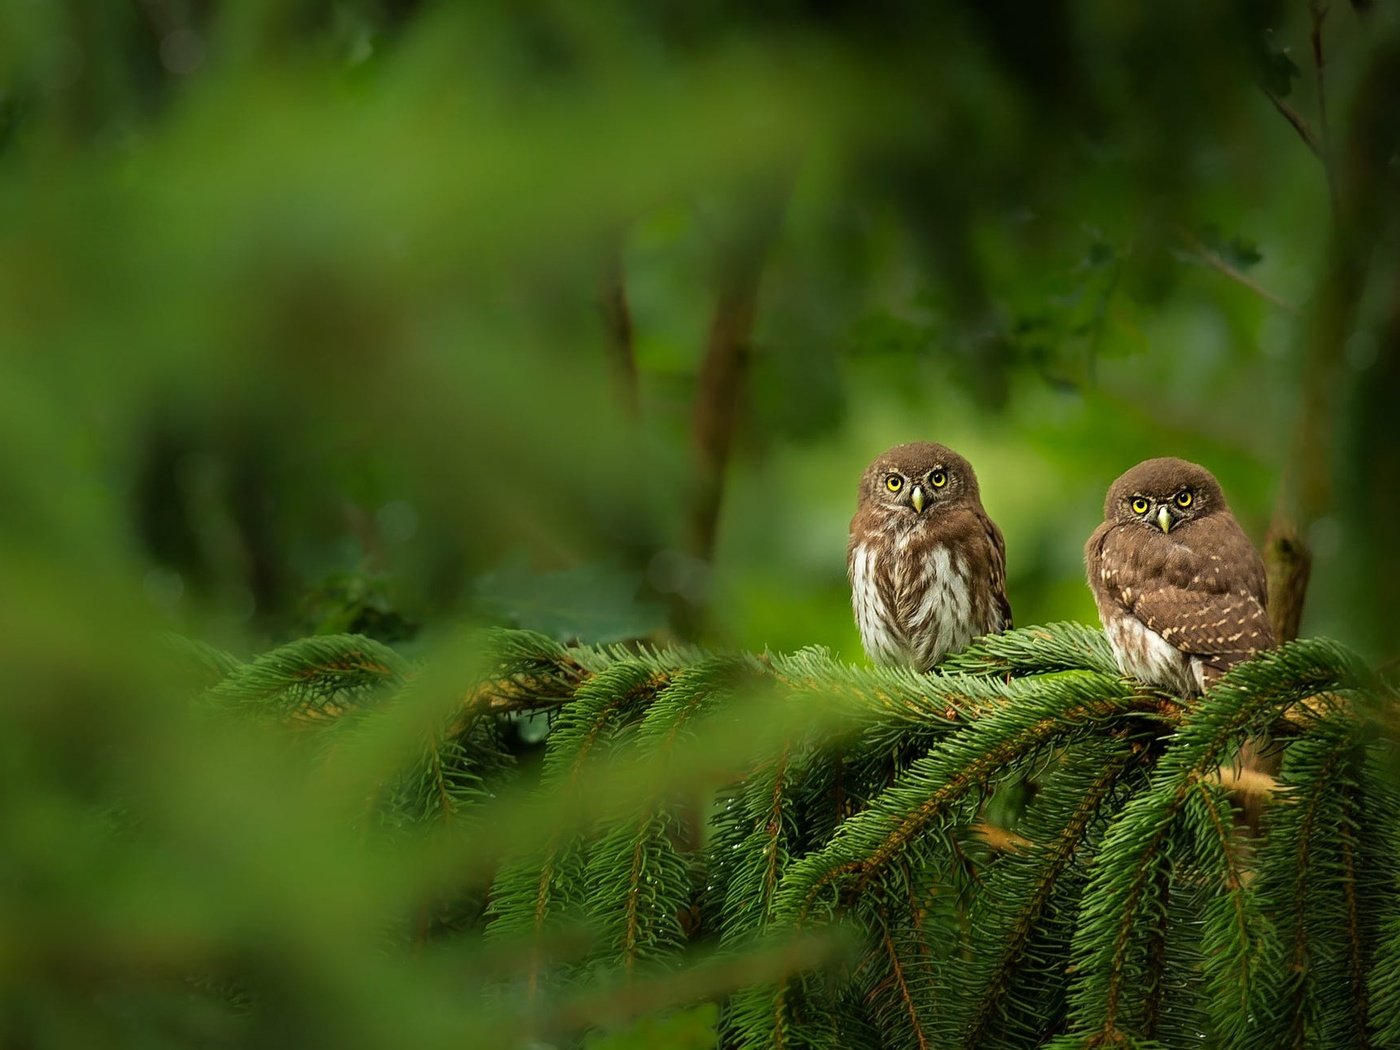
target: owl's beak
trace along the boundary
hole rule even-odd
[[[1164,504],[1159,506],[1157,516],[1157,522],[1164,534],[1168,533],[1175,523],[1175,521],[1168,506]]]
[[[924,506],[924,492],[921,486],[915,485],[912,489],[910,495],[911,502],[916,512],[921,514]]]

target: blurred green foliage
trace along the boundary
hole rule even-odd
[[[188,975],[260,973],[264,1045],[458,1043],[478,977],[473,953],[383,954],[381,939],[453,878],[413,855],[366,848],[345,813],[359,780],[317,785],[282,740],[202,723],[153,639],[169,629],[245,654],[302,634],[364,631],[424,657],[448,696],[473,658],[460,624],[508,623],[593,642],[638,635],[785,650],[818,642],[856,660],[842,555],[859,470],[885,445],[923,437],[968,454],[1007,539],[1010,595],[1018,623],[1093,618],[1080,555],[1111,479],[1145,455],[1182,454],[1214,469],[1250,534],[1260,540],[1277,506],[1298,519],[1315,559],[1303,631],[1336,636],[1382,662],[1400,653],[1391,605],[1400,585],[1400,448],[1391,405],[1400,385],[1399,28],[1394,10],[1335,7],[1320,25],[1326,77],[1313,61],[1308,4],[931,3],[435,3],[412,0],[4,0],[0,5],[0,569],[0,644],[8,696],[0,729],[0,1040],[47,1046],[235,1043],[219,989]],[[727,291],[747,280],[754,295],[714,549],[695,540],[697,379]],[[627,325],[604,306],[620,291]]]
[[[712,1004],[705,1004],[661,1018],[647,1017],[619,1032],[603,1035],[593,1035],[586,1038],[583,1044],[587,1050],[644,1050],[651,1047],[667,1047],[676,1050],[703,1050],[714,1045],[717,1010]]]

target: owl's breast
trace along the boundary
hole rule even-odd
[[[848,563],[855,616],[867,654],[878,661],[928,670],[950,651],[964,648],[977,636],[1006,629],[1007,607],[1000,587],[1001,558],[983,521],[972,514],[924,518],[909,528],[860,533],[853,529]]]
[[[900,560],[903,571],[898,582],[896,610],[903,634],[910,640],[914,662],[921,667],[932,666],[948,652],[966,646],[976,634],[982,633],[973,621],[972,596],[965,560],[948,546],[940,543]]]
[[[1147,683],[1185,695],[1198,695],[1204,690],[1204,668],[1201,660],[1190,656],[1174,646],[1136,617],[1118,608],[1106,608],[1100,603],[1101,618],[1118,666],[1123,673]]]
[[[907,662],[907,646],[894,616],[894,588],[887,564],[876,544],[863,542],[854,544],[850,549],[848,565],[852,592],[852,605],[863,646],[872,659],[880,663],[899,664]]]
[[[890,564],[893,598],[891,611],[896,633],[904,643],[908,663],[921,669],[929,669],[948,653],[965,647],[978,635],[1002,628],[993,618],[993,602],[979,598],[968,553],[956,546],[911,533],[903,542],[896,542]]]

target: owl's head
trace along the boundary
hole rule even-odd
[[[947,447],[936,443],[918,442],[895,446],[876,457],[863,474],[859,494],[859,506],[880,508],[890,512],[910,515],[910,521],[945,510],[952,505],[966,501],[980,503],[977,479],[967,460]]]
[[[1213,475],[1201,466],[1178,458],[1166,457],[1143,461],[1120,476],[1109,489],[1105,505],[1105,519],[1122,523],[1135,523],[1166,534],[1181,525],[1228,509],[1222,490]]]

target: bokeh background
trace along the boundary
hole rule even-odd
[[[306,634],[360,631],[414,656],[432,656],[465,625],[509,624],[585,642],[645,639],[784,651],[819,643],[857,661],[843,555],[859,472],[879,450],[903,440],[941,440],[969,456],[1007,541],[1010,596],[1018,624],[1094,618],[1081,557],[1112,478],[1145,456],[1179,454],[1209,466],[1256,543],[1276,524],[1314,559],[1301,630],[1336,637],[1381,665],[1400,654],[1394,609],[1400,575],[1400,19],[1391,3],[1050,3],[438,3],[410,0],[5,0],[0,7],[0,644],[5,664],[1,958],[13,1031],[36,1042],[157,1041],[151,1013],[110,989],[110,974],[232,951],[285,960],[290,1031],[369,1043],[403,1032],[367,1022],[389,965],[365,948],[333,978],[296,953],[336,941],[357,902],[390,892],[378,871],[330,901],[297,887],[302,870],[352,847],[306,840],[331,817],[291,787],[262,744],[191,729],[151,639],[170,631],[246,656]],[[105,809],[117,786],[158,799],[158,850],[113,845]]]
[[[824,644],[858,655],[844,609],[843,540],[861,467],[886,445],[932,438],[964,450],[981,472],[988,508],[1006,528],[1018,621],[1092,617],[1079,560],[1110,480],[1145,455],[1184,454],[1215,469],[1250,532],[1260,543],[1277,506],[1294,515],[1319,560],[1306,628],[1374,645],[1369,604],[1342,584],[1351,563],[1377,557],[1363,523],[1377,442],[1349,401],[1386,384],[1394,316],[1392,195],[1361,184],[1366,163],[1393,190],[1393,118],[1382,77],[1390,15],[1339,9],[1322,24],[1328,113],[1322,114],[1307,5],[1259,4],[1149,14],[1089,3],[1052,5],[1035,14],[983,5],[658,5],[644,13],[623,5],[229,4],[145,0],[97,7],[12,3],[4,52],[5,297],[13,528],[36,539],[35,556],[140,582],[150,618],[249,645],[338,626],[357,601],[357,627],[393,637],[461,615],[594,639],[666,632],[748,647]],[[1346,276],[1347,317],[1327,300],[1346,236],[1374,240]],[[1331,479],[1329,498],[1299,509],[1285,490],[1314,464]],[[1314,449],[1297,447],[1312,396],[1326,401]],[[1307,121],[1319,158],[1276,105]]]

